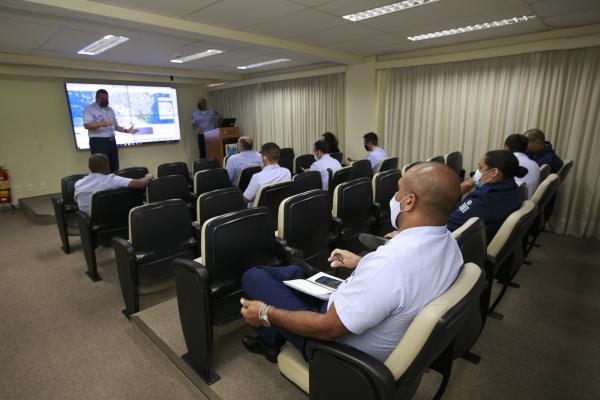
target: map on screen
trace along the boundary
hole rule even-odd
[[[78,83],[65,83],[74,135],[77,149],[89,149],[88,131],[84,128],[83,115],[85,108],[95,101],[95,94],[98,89],[105,89],[109,94],[109,105],[114,111],[118,125],[125,128],[132,126],[139,131],[135,134],[129,134],[115,131],[117,146],[130,146],[156,142],[171,142],[180,140],[180,131],[176,89],[172,87],[142,86],[95,84]]]

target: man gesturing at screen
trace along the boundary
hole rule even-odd
[[[106,155],[109,160],[111,173],[117,171],[119,167],[118,151],[115,138],[115,130],[120,132],[129,133],[136,133],[139,131],[131,126],[129,129],[119,126],[113,110],[109,105],[109,97],[108,92],[104,89],[99,89],[96,93],[96,101],[85,108],[83,116],[84,126],[88,131],[90,150],[91,154],[101,153]]]

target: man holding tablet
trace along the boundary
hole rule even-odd
[[[108,157],[110,164],[110,172],[113,173],[119,169],[119,164],[118,151],[115,138],[115,130],[120,132],[133,134],[139,131],[132,126],[129,128],[124,128],[118,125],[113,109],[109,105],[109,99],[108,92],[104,89],[99,89],[96,93],[96,101],[85,108],[83,115],[84,126],[88,131],[90,150],[91,154],[99,153],[104,154]]]

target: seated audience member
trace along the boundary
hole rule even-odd
[[[519,166],[517,158],[507,150],[494,150],[486,153],[484,157],[479,161],[479,167],[474,176],[465,180],[461,185],[461,192],[465,193],[475,188],[459,205],[450,215],[448,219],[448,227],[452,232],[472,217],[478,217],[484,220],[486,228],[487,241],[490,242],[504,221],[509,215],[521,206],[521,198],[514,177],[522,178],[526,173],[525,169]]]
[[[525,153],[527,148],[528,140],[526,136],[519,134],[511,134],[506,139],[504,145],[504,149],[509,151],[514,154],[518,161],[519,165],[528,171],[526,175],[522,178],[516,177],[514,178],[516,183],[519,184],[523,182],[527,184],[528,192],[528,197],[530,199],[539,184],[540,174],[540,168],[537,163],[529,158]]]
[[[338,141],[336,137],[333,133],[329,132],[324,132],[321,137],[324,142],[328,145],[329,149],[329,153],[336,153],[340,152]]]
[[[251,179],[247,188],[243,194],[245,201],[249,203],[254,201],[260,187],[264,185],[287,181],[291,180],[291,172],[286,168],[281,167],[278,163],[280,154],[280,149],[277,144],[270,142],[262,145],[261,150],[263,168],[261,172],[254,174]]]
[[[316,171],[320,172],[321,176],[323,189],[326,190],[328,187],[328,183],[329,175],[327,170],[330,169],[334,172],[342,168],[341,164],[336,159],[332,158],[329,154],[329,150],[328,146],[326,142],[321,140],[314,143],[313,151],[315,156],[316,161],[310,167],[309,171]]]
[[[397,193],[390,201],[392,223],[400,232],[386,245],[362,257],[345,250],[335,249],[329,259],[332,267],[344,267],[354,269],[353,274],[340,285],[327,301],[309,298],[282,283],[286,280],[303,278],[313,273],[313,268],[300,261],[285,267],[254,266],[244,274],[242,281],[243,290],[251,300],[241,299],[241,314],[256,330],[258,337],[243,337],[242,343],[249,351],[262,354],[274,363],[280,347],[288,340],[302,352],[307,338],[340,342],[361,350],[382,361],[388,357],[400,340],[416,315],[423,307],[446,291],[456,278],[463,263],[462,257],[456,242],[446,227],[447,218],[460,196],[459,182],[455,173],[447,166],[435,163],[423,163],[413,168],[399,180]]]
[[[145,188],[153,178],[153,174],[147,174],[144,178],[138,179],[132,179],[119,176],[110,173],[109,160],[107,156],[100,153],[96,153],[89,157],[88,165],[90,172],[87,176],[77,181],[75,185],[74,197],[80,210],[88,215],[90,210],[91,194],[95,191],[125,187],[137,189]]]
[[[227,159],[227,163],[225,167],[228,173],[231,183],[235,184],[242,169],[249,167],[261,165],[261,156],[258,152],[252,151],[253,147],[253,141],[251,137],[243,136],[238,139],[237,146],[238,154],[232,155]]]
[[[548,164],[550,167],[552,172],[554,173],[558,172],[564,163],[556,154],[553,149],[551,143],[545,140],[545,134],[539,129],[530,129],[523,134],[528,138],[527,156],[533,160],[539,165]]]
[[[378,165],[385,159],[388,157],[386,153],[382,148],[378,147],[378,139],[377,135],[373,132],[369,132],[363,136],[365,150],[367,150],[368,154],[366,158],[371,162],[372,169],[375,170]]]

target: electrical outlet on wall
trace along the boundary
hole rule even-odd
[[[20,193],[21,191],[21,187],[20,185],[17,185],[13,186],[13,192],[16,193]]]
[[[47,184],[45,182],[41,182],[43,183],[40,183],[40,189],[41,191],[45,191],[47,188]]]
[[[32,192],[33,190],[33,185],[31,184],[26,184],[26,188],[27,192]]]

